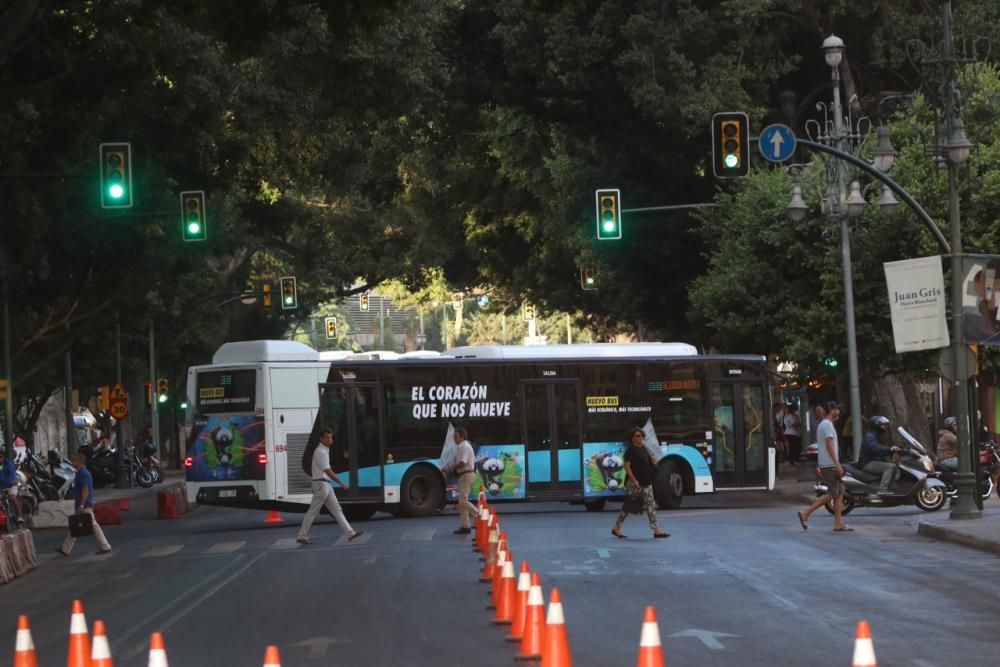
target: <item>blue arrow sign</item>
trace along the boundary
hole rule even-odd
[[[766,127],[761,133],[759,139],[759,149],[764,158],[772,162],[784,162],[792,156],[796,148],[796,138],[790,127],[782,124],[773,124]]]

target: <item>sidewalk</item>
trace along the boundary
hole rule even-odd
[[[929,538],[952,543],[1000,555],[1000,505],[994,497],[985,503],[981,519],[951,520],[948,506],[935,513],[921,515],[916,522],[916,529],[918,534]],[[794,498],[798,498],[807,503],[815,499],[814,484],[814,469],[812,465],[806,464],[794,469],[784,465],[780,465],[778,478],[775,484],[775,492]]]
[[[927,537],[957,544],[1000,555],[1000,506],[994,502],[986,501],[981,519],[955,520],[951,519],[949,510],[945,508],[939,512],[921,517],[918,524],[918,533]]]

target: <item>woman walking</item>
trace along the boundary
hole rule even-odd
[[[669,537],[669,533],[664,532],[658,527],[656,512],[656,507],[652,485],[655,475],[656,469],[649,454],[644,445],[645,434],[641,428],[635,427],[630,431],[628,445],[624,457],[624,466],[627,477],[627,485],[629,494],[633,496],[639,496],[647,515],[651,529],[655,538],[664,538]],[[621,531],[621,526],[629,513],[623,507],[618,516],[614,527],[611,532],[616,537],[620,539],[627,537]]]

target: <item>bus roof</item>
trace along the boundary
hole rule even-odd
[[[216,352],[213,357],[212,364],[220,364],[278,361],[319,361],[319,353],[307,345],[293,341],[275,340],[258,340],[256,341],[241,341],[224,343]]]
[[[694,346],[684,343],[657,343],[614,343],[564,344],[525,346],[506,346],[492,345],[457,347],[444,351],[441,356],[462,359],[573,359],[671,357],[697,356],[697,350]]]

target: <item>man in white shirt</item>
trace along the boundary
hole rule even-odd
[[[460,515],[461,527],[453,532],[456,534],[467,534],[471,533],[470,518],[477,513],[476,507],[469,501],[469,497],[472,484],[475,479],[475,454],[471,444],[467,439],[467,431],[460,427],[454,429],[453,439],[457,447],[454,465],[443,470],[446,477],[452,474],[458,475],[458,507]]]
[[[330,463],[330,448],[334,440],[332,430],[324,429],[313,455],[311,467],[313,498],[302,524],[296,541],[300,544],[311,544],[308,534],[311,526],[324,504],[330,513],[334,517],[344,533],[350,535],[349,540],[354,540],[364,532],[352,529],[345,516],[330,482],[335,482],[346,491],[350,486],[343,482],[332,469]]]
[[[844,487],[841,479],[845,473],[839,461],[840,452],[836,428],[834,423],[840,415],[842,408],[841,404],[835,401],[829,401],[826,405],[826,416],[817,429],[817,440],[818,444],[817,463],[828,491],[813,502],[807,510],[798,513],[798,518],[803,530],[807,530],[809,516],[831,499],[834,512],[834,532],[854,531],[842,520],[842,506]]]

